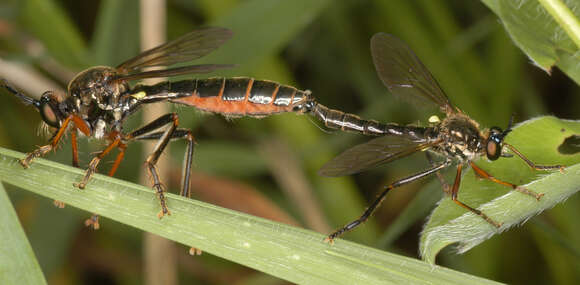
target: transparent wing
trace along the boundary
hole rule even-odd
[[[115,80],[123,80],[127,81],[147,78],[168,77],[186,74],[201,73],[208,73],[218,69],[229,68],[235,67],[235,65],[229,64],[207,64],[203,65],[194,65],[174,68],[149,71],[125,74],[119,74],[115,76]]]
[[[371,52],[376,70],[384,85],[395,95],[400,96],[406,99],[425,102],[425,101],[437,104],[443,112],[448,113],[455,112],[449,100],[437,82],[428,70],[421,62],[415,54],[403,41],[392,35],[384,33],[377,33],[371,39]]]
[[[353,147],[347,150],[326,164],[319,170],[319,174],[323,176],[341,176],[348,175],[360,172],[407,156],[418,151],[428,148],[437,142],[427,142],[423,140],[416,141],[412,140],[407,137],[395,136],[383,136],[374,139],[362,144]]]
[[[208,27],[195,30],[177,39],[146,51],[133,58],[130,59],[117,66],[117,69],[120,74],[126,74],[132,71],[138,70],[144,67],[167,66],[182,62],[187,62],[205,56],[220,46],[232,36],[232,32],[228,29],[215,27]]]

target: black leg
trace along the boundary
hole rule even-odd
[[[412,182],[437,172],[447,167],[451,164],[451,160],[447,160],[428,169],[405,178],[399,180],[385,187],[385,189],[373,202],[365,211],[359,218],[351,222],[328,236],[324,241],[332,243],[334,239],[338,237],[344,233],[353,229],[366,221],[372,214],[381,203],[384,199],[388,192],[393,189]]]
[[[158,160],[171,139],[178,138],[184,138],[188,140],[188,148],[185,159],[184,175],[183,175],[181,195],[188,197],[190,195],[189,190],[189,182],[194,146],[194,138],[189,130],[177,129],[178,123],[178,116],[174,112],[160,117],[147,125],[127,135],[127,140],[142,140],[155,139],[159,140],[152,154],[149,155],[146,160],[146,166],[152,180],[153,186],[159,199],[162,208],[158,216],[160,218],[170,214],[166,204],[165,193],[166,191],[160,181],[159,175],[156,166]],[[167,130],[159,132],[152,132],[167,124],[171,124]]]
[[[435,173],[445,193],[449,194],[451,193],[451,189],[445,178],[440,172],[437,172]],[[428,151],[425,152],[427,159],[432,166],[435,166],[437,163],[434,161],[432,156],[430,152]]]
[[[171,139],[186,139],[188,142],[188,146],[184,158],[184,164],[182,176],[181,189],[180,195],[185,197],[190,198],[191,194],[189,190],[191,171],[191,169],[193,158],[195,142],[194,138],[190,130],[186,129],[176,129],[172,135]],[[139,136],[139,137],[135,139],[142,140],[149,140],[160,139],[164,132],[156,132]]]

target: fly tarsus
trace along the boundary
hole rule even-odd
[[[80,189],[84,189],[91,178],[97,171],[98,166],[101,160],[111,151],[118,146],[121,142],[121,134],[114,132],[116,133],[111,133],[110,137],[114,139],[107,147],[91,160],[85,174],[79,183],[73,183],[74,186]]]
[[[369,211],[368,215],[364,215],[362,216],[358,219],[352,222],[337,230],[325,238],[324,241],[325,242],[332,244],[334,243],[334,239],[351,230],[365,222],[369,217],[370,216],[370,212]]]
[[[89,181],[93,175],[97,171],[97,167],[100,161],[100,158],[96,157],[94,157],[89,164],[89,167],[86,169],[85,174],[79,183],[73,183],[73,186],[78,188],[80,189],[84,189]]]
[[[63,201],[55,200],[54,199],[53,203],[55,207],[60,208],[61,208],[61,209],[65,207],[66,204]]]
[[[90,227],[94,230],[98,230],[100,228],[99,219],[99,215],[97,214],[93,214],[90,218],[86,219],[84,223],[86,227]]]
[[[514,190],[523,194],[533,197],[538,201],[544,196],[544,193],[537,193],[526,188],[521,186],[514,185]]]
[[[165,194],[165,187],[161,184],[158,171],[157,172],[156,165],[159,158],[167,146],[169,142],[173,137],[179,122],[177,113],[171,113],[162,116],[140,129],[133,132],[128,136],[135,139],[150,139],[154,138],[159,140],[159,141],[154,150],[147,158],[145,163],[154,188],[161,205],[161,211],[156,215],[160,218],[166,215],[170,215],[172,213],[168,210]],[[168,124],[172,124],[164,132],[158,133],[153,133],[151,132]]]
[[[29,168],[32,161],[37,158],[43,156],[47,153],[51,151],[53,147],[50,143],[49,145],[45,145],[38,148],[32,152],[28,153],[25,158],[19,160],[19,164],[21,164],[23,168],[27,169],[28,168]]]
[[[470,211],[476,215],[480,216],[480,217],[493,226],[499,229],[503,224],[504,223],[498,222],[497,222],[488,216],[480,210],[471,207],[460,201],[455,198],[454,197],[453,202],[462,207]]]
[[[155,166],[155,160],[153,163],[152,158],[153,154],[149,156],[146,162],[148,172],[150,177],[151,177],[156,196],[158,197],[160,203],[161,209],[157,216],[160,219],[166,215],[170,215],[170,211],[168,210],[167,205],[165,194],[166,190],[164,186],[162,185],[160,181],[158,172]]]

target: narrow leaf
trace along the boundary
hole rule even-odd
[[[2,184],[0,182],[0,235],[3,239],[0,243],[0,284],[46,284],[44,277],[23,229],[20,224],[15,211]]]
[[[76,189],[71,185],[83,175],[83,171],[38,158],[30,169],[23,169],[17,162],[17,158],[22,158],[23,154],[0,148],[0,180],[27,190],[103,216],[202,250],[208,254],[213,254],[298,284],[380,284],[389,283],[490,284],[494,282],[412,259],[384,252],[339,239],[333,246],[323,242],[324,235],[251,216],[171,194],[166,195],[172,215],[159,219],[155,215],[160,209],[152,189],[101,175],[95,175],[85,190]],[[106,219],[101,224],[106,227]]]

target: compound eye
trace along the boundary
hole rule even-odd
[[[496,160],[501,156],[503,136],[504,136],[503,132],[500,128],[496,127],[492,127],[489,131],[489,136],[486,143],[486,154],[489,160]]]
[[[38,107],[41,116],[44,122],[53,127],[58,128],[60,127],[60,118],[58,110],[58,104],[55,100],[51,98],[51,94],[44,93],[39,102]]]
[[[501,153],[501,144],[496,141],[491,139],[487,141],[486,148],[486,154],[488,158],[488,159],[493,161],[498,159],[500,157]]]

